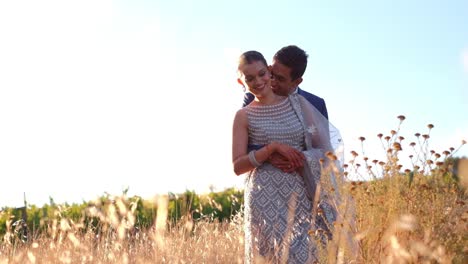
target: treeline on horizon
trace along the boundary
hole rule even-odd
[[[4,207],[0,209],[0,238],[9,230],[15,232],[21,240],[28,240],[43,234],[47,234],[52,222],[67,219],[84,224],[83,230],[94,230],[97,234],[102,228],[100,219],[88,211],[93,208],[101,211],[105,214],[111,204],[117,207],[117,202],[124,202],[128,208],[132,208],[135,219],[135,228],[144,230],[155,225],[158,209],[157,199],[146,200],[138,196],[127,197],[128,190],[124,190],[121,196],[102,195],[99,199],[78,204],[56,204],[51,197],[49,204],[45,204],[41,207],[30,205],[18,208]],[[183,218],[196,222],[200,220],[216,221],[221,222],[231,219],[241,211],[244,200],[244,191],[236,188],[228,188],[223,191],[200,195],[193,191],[188,190],[181,194],[170,193],[166,195],[167,201],[167,219],[169,223],[175,225]],[[444,176],[445,180],[459,185],[460,181],[456,168],[460,160],[467,159],[463,158],[451,158],[446,161],[452,164],[454,170]],[[413,179],[412,173],[402,175],[410,185]],[[379,179],[367,183],[378,182]],[[357,182],[351,182],[352,187]]]
[[[0,237],[4,235],[7,231],[7,226],[10,226],[16,234],[24,240],[43,234],[48,231],[51,221],[63,219],[69,219],[75,222],[83,221],[85,230],[89,229],[98,231],[100,228],[100,222],[99,218],[95,216],[91,216],[87,213],[89,209],[94,208],[105,211],[109,205],[116,205],[116,200],[124,201],[128,206],[134,208],[135,222],[135,227],[139,229],[149,228],[154,225],[155,220],[157,216],[158,207],[157,200],[145,200],[138,196],[126,197],[126,190],[121,197],[112,196],[107,194],[94,201],[84,202],[80,204],[75,203],[71,204],[55,204],[51,197],[49,204],[45,204],[41,207],[34,205],[17,208],[5,207],[0,210]],[[181,194],[168,193],[167,198],[167,215],[169,223],[175,224],[182,218],[190,218],[194,221],[202,220],[217,221],[221,222],[230,219],[241,210],[244,198],[244,192],[235,188],[228,188],[223,191],[200,195],[193,191],[188,190]]]

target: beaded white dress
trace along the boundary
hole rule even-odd
[[[315,242],[310,236],[312,213],[312,201],[308,199],[305,184],[302,176],[297,173],[285,173],[268,163],[264,163],[251,172],[246,179],[245,186],[245,257],[246,263],[255,263],[260,260],[269,263],[311,263],[315,261]],[[298,116],[292,107],[291,101],[288,98],[276,105],[258,106],[246,106],[249,129],[249,145],[265,145],[273,141],[279,142],[290,145],[299,150],[305,150],[305,130]]]

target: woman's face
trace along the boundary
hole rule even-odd
[[[241,65],[239,68],[240,75],[241,75],[239,79],[242,83],[248,90],[250,92],[256,96],[260,96],[271,90],[271,77],[267,67],[263,62],[259,61],[254,61],[253,63]]]

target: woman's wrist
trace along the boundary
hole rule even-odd
[[[275,142],[271,142],[273,143],[270,143],[266,145],[266,149],[267,151],[268,157],[272,155],[275,152],[277,143]]]

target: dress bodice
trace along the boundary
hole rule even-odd
[[[290,99],[286,98],[278,104],[272,105],[250,105],[246,107],[248,121],[249,145],[265,145],[274,141],[286,144],[292,146],[297,149],[301,150],[305,149],[305,144],[304,129],[297,115],[293,110]]]

